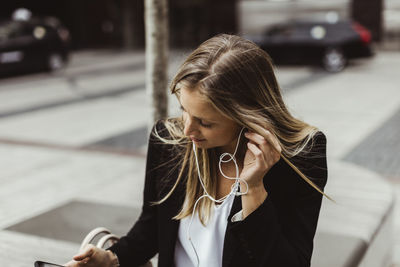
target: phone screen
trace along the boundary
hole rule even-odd
[[[58,265],[58,264],[51,263],[40,261],[36,261],[34,264],[35,267],[63,267],[62,265]]]

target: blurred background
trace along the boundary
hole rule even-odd
[[[85,234],[97,226],[105,226],[118,235],[126,233],[140,213],[148,133],[154,111],[161,105],[151,99],[146,78],[146,68],[149,64],[145,49],[145,11],[157,6],[145,6],[144,1],[116,0],[56,1],[39,0],[35,1],[5,1],[0,12],[0,266],[31,266],[35,260],[63,263],[76,253]],[[170,80],[188,53],[202,42],[218,33],[238,34],[253,41],[270,54],[276,66],[276,74],[286,102],[294,115],[320,128],[327,135],[329,176],[326,191],[338,204],[324,200],[316,237],[312,266],[400,266],[400,159],[398,155],[400,148],[400,0],[384,0],[175,0],[166,2],[168,12],[164,13],[167,29],[163,42],[167,45],[167,67],[162,70]],[[179,115],[177,100],[168,95],[167,110],[170,116]],[[156,256],[152,260],[154,267],[158,261]]]

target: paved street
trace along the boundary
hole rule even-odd
[[[74,54],[71,63],[66,70],[55,74],[37,74],[0,80],[0,163],[0,266],[32,266],[33,260],[40,259],[61,263],[66,262],[79,248],[78,242],[88,230],[104,222],[94,211],[101,210],[105,217],[114,210],[119,210],[129,218],[141,207],[147,133],[146,124],[150,115],[145,93],[144,54],[140,52],[117,52],[106,51],[85,51]],[[343,73],[329,74],[315,68],[301,67],[278,67],[277,75],[290,110],[297,116],[321,128],[328,137],[328,161],[342,161],[381,175],[391,183],[396,192],[398,203],[400,198],[400,161],[398,156],[400,135],[400,77],[397,72],[400,67],[400,53],[382,52],[371,60],[353,62]],[[400,265],[400,203],[396,205],[394,262]],[[170,76],[175,72],[185,53],[175,51],[171,53]],[[123,234],[123,226],[132,224],[121,217],[124,223],[114,222],[116,234]],[[178,114],[178,109],[175,98],[170,97],[170,114]],[[83,232],[73,233],[59,229],[79,229]]]

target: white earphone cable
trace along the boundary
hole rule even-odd
[[[193,149],[195,156],[198,174],[198,177],[202,186],[204,193],[201,197],[198,198],[194,205],[190,221],[187,230],[187,236],[194,251],[197,259],[197,267],[199,267],[200,262],[198,254],[195,248],[190,235],[190,228],[192,224],[198,202],[203,198],[207,197],[211,200],[218,203],[222,203],[229,195],[234,194],[237,196],[243,195],[248,193],[248,186],[247,182],[243,179],[239,177],[239,168],[235,157],[240,142],[240,138],[244,128],[242,128],[239,134],[235,149],[233,154],[226,152],[220,155],[219,162],[219,170],[222,175],[228,179],[235,180],[235,184],[232,184],[230,193],[220,199],[216,199],[209,195],[206,189],[201,175],[200,170],[195,143],[193,143]],[[222,163],[227,163],[231,161],[234,163],[236,173],[235,177],[230,177],[224,174],[222,170]],[[240,183],[240,179],[246,186],[246,192],[238,192],[239,187]],[[226,160],[223,160],[226,156],[230,157]]]

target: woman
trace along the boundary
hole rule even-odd
[[[326,152],[326,137],[317,128],[293,117],[284,104],[269,56],[252,42],[237,36],[222,34],[205,41],[183,63],[171,84],[171,92],[177,96],[182,108],[182,117],[158,122],[153,129],[148,148],[143,208],[140,217],[131,230],[107,251],[90,246],[82,254],[75,256],[69,266],[119,266],[141,266],[159,252],[158,266],[225,266],[309,266],[313,248],[313,240],[317,224],[323,192],[327,179]]]

